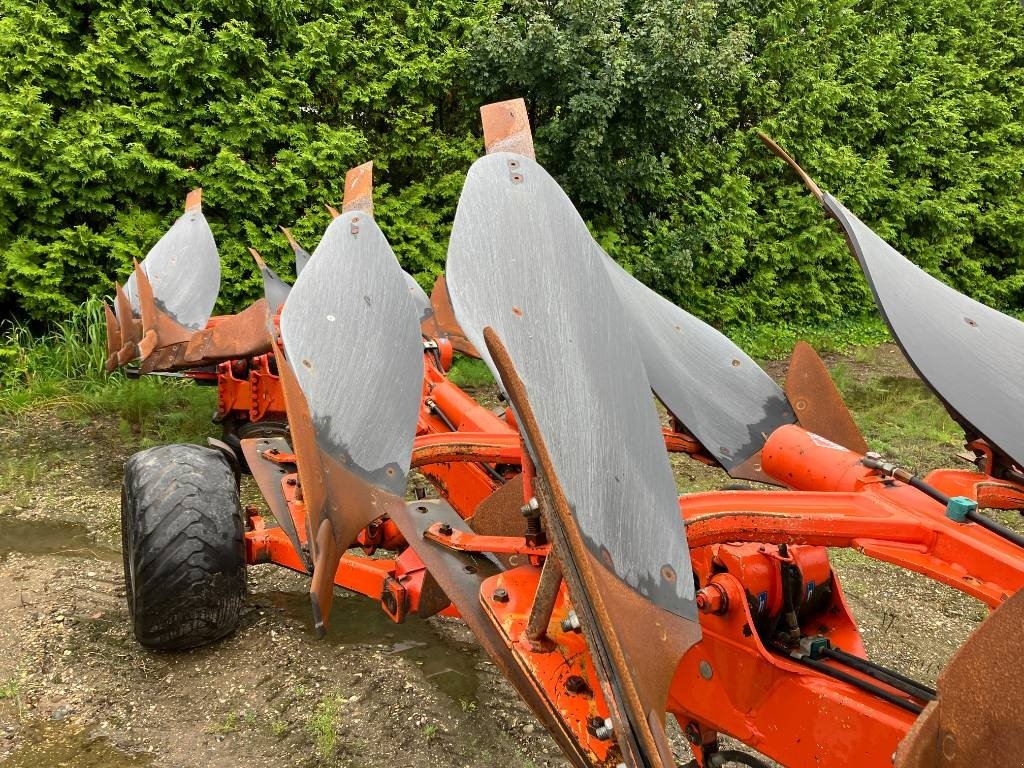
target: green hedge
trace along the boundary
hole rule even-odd
[[[1019,0],[772,0],[513,0],[498,8],[495,0],[313,0],[194,0],[190,3],[0,0],[0,301],[14,316],[46,319],[63,313],[125,272],[173,219],[186,189],[200,184],[224,264],[222,309],[231,309],[259,289],[245,246],[254,245],[277,267],[288,258],[275,226],[290,225],[311,246],[327,222],[322,203],[340,201],[345,169],[372,156],[378,166],[378,217],[407,269],[428,287],[441,266],[462,175],[479,151],[477,108],[482,101],[524,94],[533,115],[540,158],[565,186],[606,248],[651,286],[718,325],[733,328],[776,321],[796,326],[863,316],[872,306],[862,279],[839,237],[785,168],[759,145],[757,128],[777,137],[823,185],[911,258],[981,300],[1006,309],[1024,308],[1024,76],[1024,17]]]

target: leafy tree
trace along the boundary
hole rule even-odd
[[[757,128],[777,137],[823,185],[909,257],[977,298],[1004,308],[1024,307],[1024,202],[1021,195],[1024,146],[1020,117],[1024,112],[1024,14],[1017,0],[827,0],[728,0],[716,3],[700,0],[514,0],[474,37],[471,65],[481,99],[523,92],[533,104],[542,159],[564,184],[610,252],[664,294],[712,321],[734,326],[757,320],[817,321],[866,312],[872,303],[858,269],[814,202],[755,138]]]

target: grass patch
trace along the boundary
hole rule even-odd
[[[791,325],[786,323],[756,325],[727,331],[727,335],[748,354],[755,359],[772,360],[787,358],[797,341],[803,340],[812,345],[820,354],[845,353],[856,347],[872,347],[891,340],[889,332],[883,321],[875,315],[870,317],[849,319],[816,326]]]
[[[487,365],[481,360],[460,355],[455,360],[448,373],[448,377],[450,381],[460,387],[467,388],[472,388],[495,385],[495,381]]]
[[[341,703],[341,697],[336,692],[322,696],[306,723],[306,731],[312,739],[316,751],[320,758],[325,759],[331,757],[337,748],[337,729],[340,721]]]
[[[216,407],[216,389],[211,387],[200,387],[189,381],[159,377],[127,378],[121,370],[107,376],[102,369],[106,353],[102,302],[94,298],[82,305],[72,316],[41,333],[20,322],[0,324],[0,415],[18,416],[41,410],[54,411],[64,420],[85,424],[99,415],[117,418],[126,436],[143,436],[143,445],[170,442],[205,442],[205,437],[214,433],[209,420]]]

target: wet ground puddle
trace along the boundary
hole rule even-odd
[[[86,525],[46,519],[36,519],[28,520],[0,515],[0,560],[12,552],[35,556],[51,555],[100,559],[107,562],[121,562],[121,552],[95,542]]]
[[[474,702],[478,685],[477,664],[481,650],[475,645],[455,642],[441,636],[425,621],[413,617],[400,624],[395,624],[384,613],[378,603],[362,597],[336,594],[331,614],[331,623],[324,640],[335,645],[383,647],[384,654],[397,654],[417,664],[427,680],[450,698],[465,705]],[[285,615],[302,623],[312,632],[310,598],[307,592],[273,591],[251,595],[256,603],[282,611]]]

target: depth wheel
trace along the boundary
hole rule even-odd
[[[125,465],[121,504],[122,546],[127,600],[136,639],[150,649],[179,650],[207,644],[230,633],[237,625],[246,590],[246,565],[242,514],[235,476],[225,457],[218,450],[192,445],[171,445],[152,448],[133,455]]]

